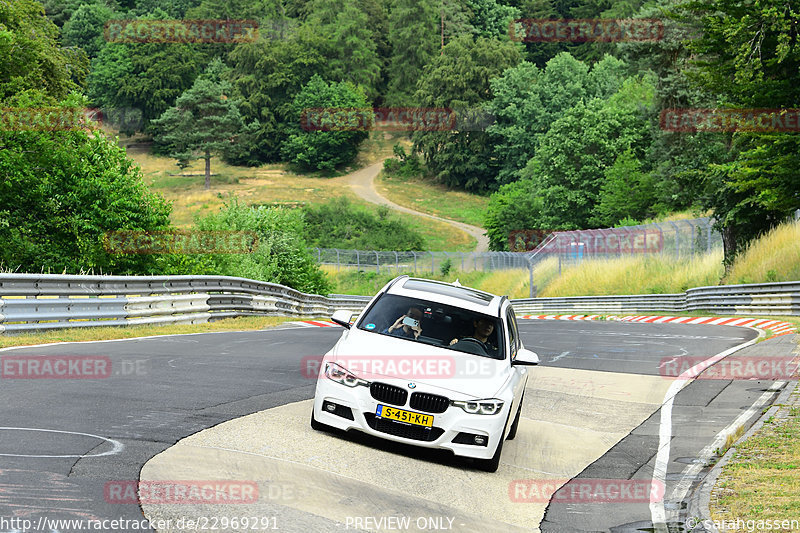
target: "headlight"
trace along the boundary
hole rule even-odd
[[[359,378],[342,367],[334,363],[326,363],[325,370],[325,375],[330,379],[341,384],[351,387],[355,387],[359,385],[368,386],[371,384],[367,381]]]
[[[492,415],[497,414],[502,408],[505,402],[495,398],[487,399],[471,401],[454,401],[450,403],[454,406],[459,407],[469,414]]]

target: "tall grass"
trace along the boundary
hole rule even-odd
[[[751,243],[735,261],[724,280],[725,284],[757,283],[781,281],[793,281],[800,280],[800,222],[790,222],[778,226],[759,239]]]
[[[539,296],[571,296],[633,294],[659,294],[684,292],[688,288],[718,284],[724,270],[722,264],[722,251],[717,251],[690,259],[678,262],[671,257],[655,257],[639,256],[597,260],[585,260],[576,266],[562,267],[562,274],[556,278],[540,292]]]
[[[529,275],[527,270],[520,269],[491,271],[461,271],[453,269],[446,276],[438,271],[434,273],[419,271],[416,275],[412,272],[402,272],[414,277],[450,282],[458,280],[460,284],[489,292],[494,294],[507,295],[511,298],[527,297],[529,293],[528,282]],[[400,274],[393,272],[358,271],[354,268],[342,268],[338,270],[333,265],[322,265],[322,269],[327,273],[334,285],[333,293],[342,294],[373,295],[389,281]]]

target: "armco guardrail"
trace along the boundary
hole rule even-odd
[[[76,327],[117,326],[148,324],[200,323],[218,319],[250,315],[312,317],[328,315],[339,309],[360,310],[370,298],[355,296],[327,297],[303,293],[282,285],[227,276],[171,276],[149,277],[125,276],[86,276],[35,274],[1,274],[0,279],[0,333],[22,333],[32,331]]]
[[[197,323],[225,318],[256,315],[265,316],[313,317],[326,316],[340,309],[360,311],[369,300],[368,296],[334,295],[327,297],[303,293],[281,285],[241,278],[220,276],[171,276],[149,277],[123,276],[82,276],[39,274],[0,274],[0,332],[15,333],[73,327],[118,326],[144,324]],[[767,315],[800,316],[800,282],[791,282],[693,288],[682,294],[629,295],[518,299],[511,302],[519,314],[538,314],[556,312],[627,314],[631,313],[701,311],[727,315]]]
[[[664,311],[677,312],[683,309],[686,299],[686,294],[655,294],[651,295],[588,296],[582,297],[535,298],[513,300],[513,305],[516,313],[529,314],[568,311],[620,314],[621,313],[642,313],[656,311]]]

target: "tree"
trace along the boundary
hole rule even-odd
[[[301,121],[308,110],[315,114],[319,110],[334,108],[357,109],[364,110],[369,108],[365,95],[351,84],[344,82],[328,83],[316,74],[296,96],[292,105],[292,114],[295,118],[295,131],[283,144],[282,153],[286,159],[304,169],[333,170],[338,166],[352,162],[356,157],[359,143],[368,137],[366,127],[357,129],[338,129],[335,123],[328,122],[323,124],[321,130],[302,131]]]
[[[492,98],[490,81],[517,63],[519,56],[514,43],[479,37],[473,40],[470,36],[461,36],[453,40],[444,47],[442,55],[435,57],[426,68],[419,82],[415,100],[422,106],[430,108],[448,108],[455,111],[457,119],[450,131],[420,131],[413,133],[414,150],[422,154],[427,168],[433,176],[449,186],[484,192],[495,187],[495,177],[498,171],[498,164],[491,154],[493,139],[485,130],[488,124],[459,124],[463,118],[472,123],[469,114],[483,115],[483,106]]]
[[[201,156],[205,161],[205,188],[210,189],[211,164],[210,160],[213,155],[222,153],[246,128],[238,108],[237,102],[229,98],[232,86],[224,78],[224,65],[219,59],[215,59],[203,74],[197,78],[193,86],[178,98],[175,106],[169,109],[159,118],[153,121],[153,127],[157,133],[155,137],[156,141],[165,145],[170,154],[178,160],[183,168],[193,159]]]
[[[56,100],[63,100],[71,91],[79,89],[85,79],[87,63],[85,53],[71,53],[61,48],[58,42],[58,27],[45,17],[42,5],[32,0],[15,0],[0,3],[0,102],[18,93],[29,90],[40,91]]]
[[[503,185],[491,196],[484,219],[484,227],[490,240],[490,249],[496,251],[509,251],[508,239],[511,231],[516,230],[530,230],[549,229],[540,227],[540,222],[543,205],[543,199],[538,193],[536,185],[532,180],[523,180],[525,179]]]
[[[466,4],[469,8],[472,14],[471,23],[479,36],[500,39],[509,39],[509,24],[512,20],[520,18],[521,14],[520,10],[516,7],[499,3],[495,0],[466,0]]]
[[[128,159],[123,148],[99,131],[77,131],[4,131],[0,132],[0,212],[0,264],[12,270],[26,272],[55,271],[75,274],[87,271],[121,274],[154,274],[160,271],[160,258],[152,255],[136,254],[113,255],[104,249],[104,237],[107,232],[122,230],[164,230],[169,228],[170,204],[160,196],[149,191],[143,182],[141,170],[132,160]],[[83,100],[73,96],[58,105],[66,109],[82,109],[87,103]]]
[[[297,117],[293,116],[292,103],[295,97],[315,73],[325,69],[325,58],[318,50],[319,35],[304,33],[287,35],[286,40],[278,41],[262,36],[255,42],[238,44],[229,56],[232,64],[231,80],[242,101],[241,110],[246,122],[258,122],[258,128],[252,136],[246,136],[226,154],[226,160],[238,164],[256,164],[281,160],[280,148],[290,134],[296,133]]]
[[[193,43],[128,43],[106,42],[92,63],[89,79],[89,95],[93,105],[103,107],[121,109],[129,108],[140,110],[142,114],[141,128],[146,131],[151,121],[164,113],[184,91],[191,87],[206,59]],[[145,18],[156,20],[169,18],[165,12],[158,10]]]
[[[414,96],[417,81],[422,75],[423,69],[440,50],[440,15],[435,3],[431,0],[394,0],[391,5],[389,16],[389,39],[392,49],[392,53],[388,67],[389,87],[386,101],[390,106],[415,106]]]
[[[114,17],[114,11],[109,7],[103,4],[82,4],[73,14],[63,28],[63,40],[65,45],[81,47],[91,59],[96,57],[104,43],[104,25]]]
[[[680,6],[681,20],[697,21],[702,30],[698,38],[687,44],[696,57],[692,79],[703,88],[717,94],[719,103],[726,107],[761,108],[794,108],[800,100],[800,46],[797,29],[800,24],[800,10],[797,5],[776,0],[767,0],[753,5],[727,0],[717,0],[710,2],[688,2]],[[717,227],[722,231],[725,250],[725,265],[729,267],[737,253],[745,244],[788,216],[800,206],[796,168],[800,167],[796,133],[738,131],[729,135],[729,156],[726,161],[710,164],[701,175],[707,191],[705,206],[713,209]]]
[[[648,116],[653,95],[653,83],[646,79],[627,79],[619,91],[606,100],[595,98],[586,103],[580,102],[555,121],[533,157],[521,173],[521,178],[532,180],[536,185],[537,194],[544,200],[538,227],[568,229],[584,229],[590,227],[593,212],[598,202],[606,171],[624,151],[631,150],[640,159],[649,141]]]
[[[597,204],[593,210],[590,222],[595,227],[612,227],[617,225],[624,219],[641,220],[652,213],[652,209],[655,202],[655,191],[650,173],[641,172],[642,163],[634,154],[630,148],[618,156],[612,167],[605,169],[605,179],[601,186]]]
[[[362,89],[371,101],[379,95],[377,91],[381,72],[381,60],[378,54],[374,32],[370,26],[367,13],[362,10],[359,0],[348,0],[334,4],[326,0],[315,0],[311,5],[310,13],[305,24],[304,31],[311,31],[326,36],[325,47],[321,52],[328,59],[326,71],[328,79],[339,81],[347,81]]]
[[[625,78],[626,63],[608,55],[592,67],[564,52],[551,59],[541,72],[533,63],[524,62],[504,72],[503,76],[493,80],[491,84],[494,97],[487,108],[496,116],[496,122],[488,130],[498,138],[493,152],[502,165],[497,178],[501,184],[519,179],[519,173],[533,155],[554,121],[580,101],[595,98],[606,98],[618,90]]]

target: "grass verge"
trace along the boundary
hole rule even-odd
[[[417,211],[473,225],[479,227],[483,227],[483,218],[489,203],[489,197],[450,189],[444,185],[420,178],[405,178],[388,175],[384,172],[380,172],[375,181],[375,186],[379,193],[393,202]]]
[[[63,342],[81,342],[120,339],[151,336],[225,331],[258,330],[276,326],[287,321],[298,320],[298,318],[280,317],[240,317],[199,324],[147,325],[124,327],[108,327],[76,328],[51,331],[35,334],[13,335],[0,335],[0,348],[15,346],[22,346]]]
[[[750,438],[736,446],[736,450],[731,460],[725,465],[712,493],[710,509],[713,520],[726,522],[740,520],[758,522],[791,520],[800,521],[800,422],[800,405],[797,400],[800,389],[796,389],[793,394],[793,405],[785,405]],[[797,527],[793,528],[780,525],[780,527],[756,527],[755,530],[798,531]]]

